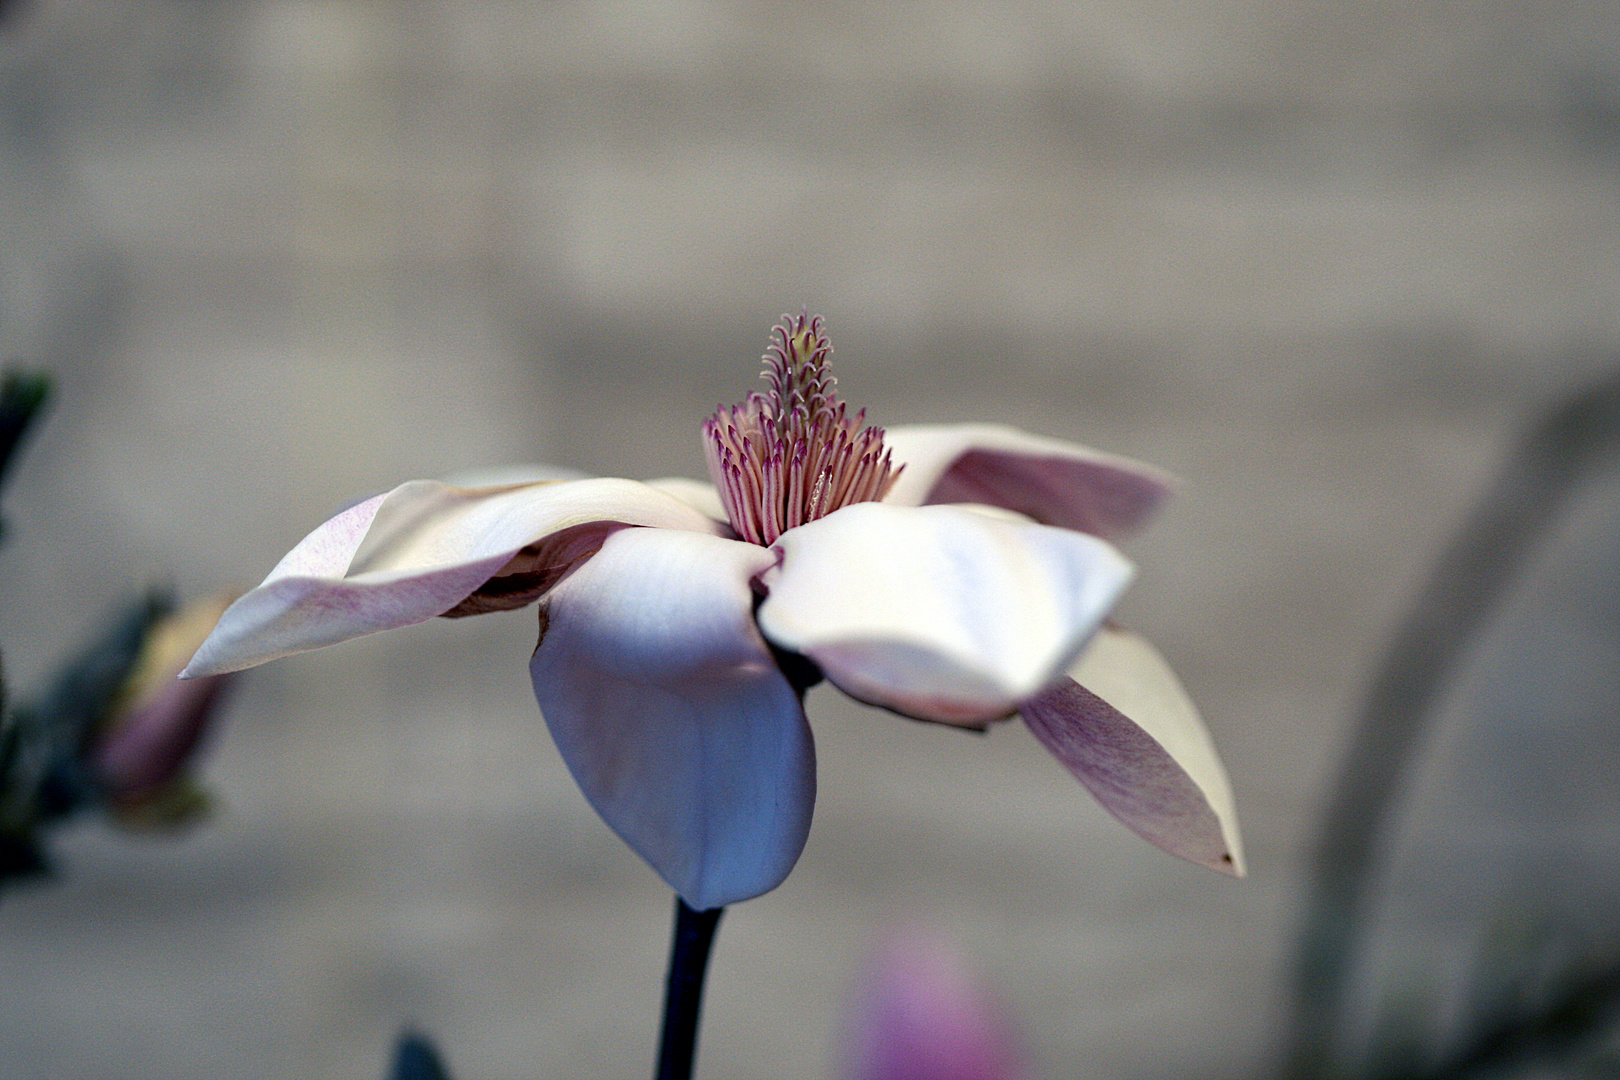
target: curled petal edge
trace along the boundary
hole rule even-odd
[[[643,484],[620,479],[589,479],[463,489],[434,481],[414,481],[349,508],[315,530],[284,557],[265,580],[230,607],[181,675],[189,677],[242,669],[284,656],[448,614],[461,615],[501,610],[532,602],[598,549],[609,534],[629,525],[715,533],[724,527],[683,502]]]

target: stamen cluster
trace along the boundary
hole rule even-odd
[[[705,447],[709,469],[733,528],[743,540],[762,545],[772,544],[781,533],[853,503],[879,500],[889,492],[899,474],[883,444],[883,429],[864,426],[865,409],[850,414],[838,394],[829,365],[831,346],[823,332],[821,317],[785,316],[763,358],[768,391],[754,391],[740,404],[721,408],[704,423]]]

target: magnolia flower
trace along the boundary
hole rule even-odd
[[[789,874],[808,834],[816,784],[812,740],[802,704],[806,688],[823,678],[852,697],[911,718],[978,729],[1016,714],[1109,811],[1154,843],[1198,863],[1241,874],[1240,845],[1227,780],[1196,712],[1163,662],[1142,639],[1102,624],[1133,571],[1112,543],[1142,527],[1170,490],[1166,476],[1139,463],[1003,427],[975,425],[875,429],[838,400],[820,319],[785,319],[765,356],[767,389],[715,414],[702,428],[713,486],[687,480],[574,479],[460,486],[417,480],[353,506],[314,531],[228,610],[185,674],[224,672],[405,624],[540,604],[540,639],[530,665],[536,701],[560,751],[592,807],[695,909],[713,908],[768,892]]]

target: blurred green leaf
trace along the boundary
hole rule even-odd
[[[166,592],[152,591],[115,612],[105,623],[102,630],[59,671],[51,686],[31,710],[53,732],[52,745],[77,752],[96,728],[107,719],[135,665],[151,627],[173,609],[173,600]]]
[[[400,1035],[390,1067],[385,1080],[449,1080],[449,1075],[436,1048],[428,1037],[409,1029]]]
[[[110,713],[136,662],[149,629],[173,607],[171,598],[156,591],[129,603],[112,614],[99,633],[65,664],[37,701],[0,715],[0,847],[0,880],[42,863],[35,834],[39,825],[71,816],[93,793],[79,763],[81,748]]]
[[[1385,1009],[1375,1029],[1371,1049],[1360,1068],[1339,1074],[1369,1080],[1468,1080],[1487,1077],[1616,1076],[1620,1058],[1615,1055],[1620,1034],[1620,951],[1593,947],[1549,926],[1528,926],[1511,936],[1488,939],[1476,960],[1464,1007],[1448,1035],[1437,1041],[1421,1033],[1435,1030],[1434,994],[1406,995]]]
[[[49,376],[12,370],[6,372],[0,383],[0,483],[8,474],[12,459],[24,436],[49,398],[51,386]]]

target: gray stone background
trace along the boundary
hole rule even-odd
[[[1130,552],[1143,570],[1119,614],[1160,643],[1205,711],[1238,793],[1252,877],[1231,882],[1160,855],[1117,826],[1015,725],[979,740],[813,694],[822,793],[807,853],[783,888],[728,913],[713,973],[700,1070],[709,1078],[830,1076],[847,981],[874,934],[895,917],[926,915],[953,929],[1013,1002],[1041,1077],[1253,1076],[1273,1054],[1307,854],[1354,705],[1388,629],[1528,416],[1620,358],[1620,17],[1601,2],[895,2],[195,0],[31,0],[0,28],[0,356],[49,364],[60,381],[53,411],[7,493],[0,641],[15,685],[35,683],[123,595],[153,579],[193,594],[252,582],[335,508],[409,478],[537,458],[616,476],[701,475],[697,422],[750,387],[771,321],[804,305],[827,315],[845,394],[881,423],[988,418],[1146,458],[1187,478],[1184,496]],[[215,825],[180,842],[128,841],[91,822],[63,839],[64,881],[0,899],[0,1075],[48,1080],[374,1077],[403,1021],[434,1032],[459,1078],[644,1076],[652,1057],[668,895],[586,808],[538,724],[525,675],[533,612],[411,629],[274,664],[243,681],[206,772],[226,804]],[[1616,490],[1591,484],[1449,713],[1390,906],[1483,927],[1494,886],[1569,848],[1613,877]],[[1526,701],[1570,722],[1523,734]]]

